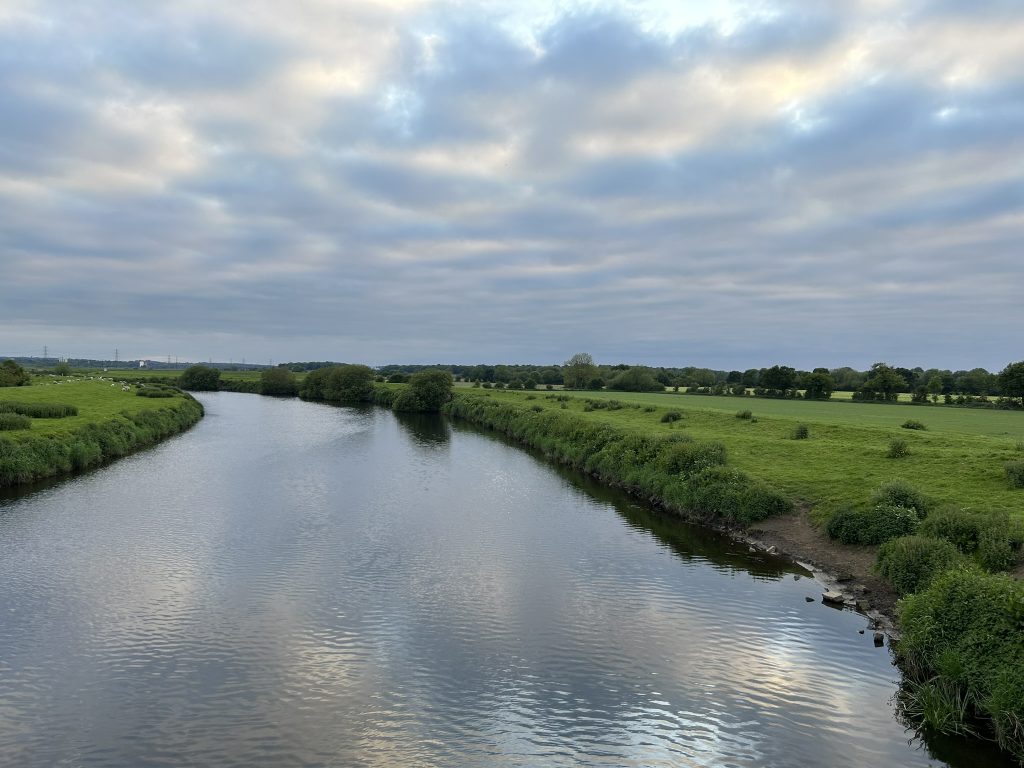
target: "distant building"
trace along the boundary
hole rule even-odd
[[[144,360],[140,360],[139,363],[139,368],[145,368],[146,366],[146,361]]]

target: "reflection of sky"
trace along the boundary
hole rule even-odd
[[[886,654],[857,633],[865,620],[803,601],[816,585],[787,572],[773,579],[714,564],[715,551],[688,559],[615,513],[613,501],[588,496],[561,475],[517,449],[469,432],[431,429],[378,410],[358,411],[224,393],[204,397],[210,414],[196,429],[160,447],[1,508],[0,531],[6,544],[0,574],[11,587],[0,600],[6,620],[0,681],[0,759],[21,765],[49,765],[76,755],[89,765],[189,762],[225,765],[556,765],[926,765],[923,757],[909,750],[887,704],[894,675]]]

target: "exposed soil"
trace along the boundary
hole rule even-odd
[[[868,615],[878,620],[891,634],[895,615],[895,606],[898,596],[889,585],[873,572],[877,547],[844,545],[829,539],[826,533],[811,523],[807,508],[802,508],[792,514],[776,517],[752,525],[748,528],[746,539],[760,548],[775,547],[780,552],[811,568],[817,577],[832,589],[842,592],[850,603],[859,604],[858,609],[869,605]]]

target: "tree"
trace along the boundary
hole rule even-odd
[[[400,411],[439,412],[444,405],[450,400],[453,383],[453,378],[450,372],[438,369],[425,369],[410,376],[408,387],[397,396],[393,404],[393,410]]]
[[[566,387],[574,389],[584,389],[597,375],[597,369],[591,356],[586,353],[577,353],[563,364],[563,380]]]
[[[760,385],[768,390],[785,391],[794,388],[796,381],[796,371],[792,367],[775,365],[763,371],[760,377]]]
[[[618,391],[641,392],[664,392],[664,386],[647,367],[637,366],[618,373],[608,384],[609,389]]]
[[[285,367],[277,367],[263,370],[261,374],[260,391],[262,395],[283,396],[295,396],[298,391],[297,381],[293,373]]]
[[[29,384],[31,379],[27,371],[13,360],[8,359],[0,363],[0,387],[7,387],[24,386]]]
[[[343,402],[365,402],[372,398],[374,381],[376,376],[374,370],[364,365],[340,365],[330,369],[323,387],[323,398],[328,401]]]
[[[872,365],[869,375],[862,388],[865,393],[874,393],[877,399],[887,401],[897,401],[899,392],[906,391],[908,387],[906,379],[890,366],[881,362]]]
[[[64,361],[60,361],[55,365],[54,370],[55,375],[64,376],[70,375],[71,371],[71,367],[68,362]]]
[[[1011,398],[1016,397],[1021,398],[1021,403],[1024,407],[1024,361],[1008,364],[998,375],[998,381],[1000,389],[1004,396]]]
[[[803,381],[805,392],[804,399],[822,400],[826,400],[830,399],[835,388],[835,383],[831,376],[827,373],[814,372],[806,375]]]
[[[194,365],[184,370],[179,379],[180,388],[195,391],[218,391],[221,372],[220,370],[202,365]]]

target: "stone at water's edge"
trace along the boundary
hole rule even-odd
[[[827,603],[840,604],[844,603],[844,597],[842,593],[832,590],[828,590],[822,593],[822,600]]]
[[[873,640],[875,647],[881,647],[884,643],[884,635],[882,632],[876,631],[873,636]]]

